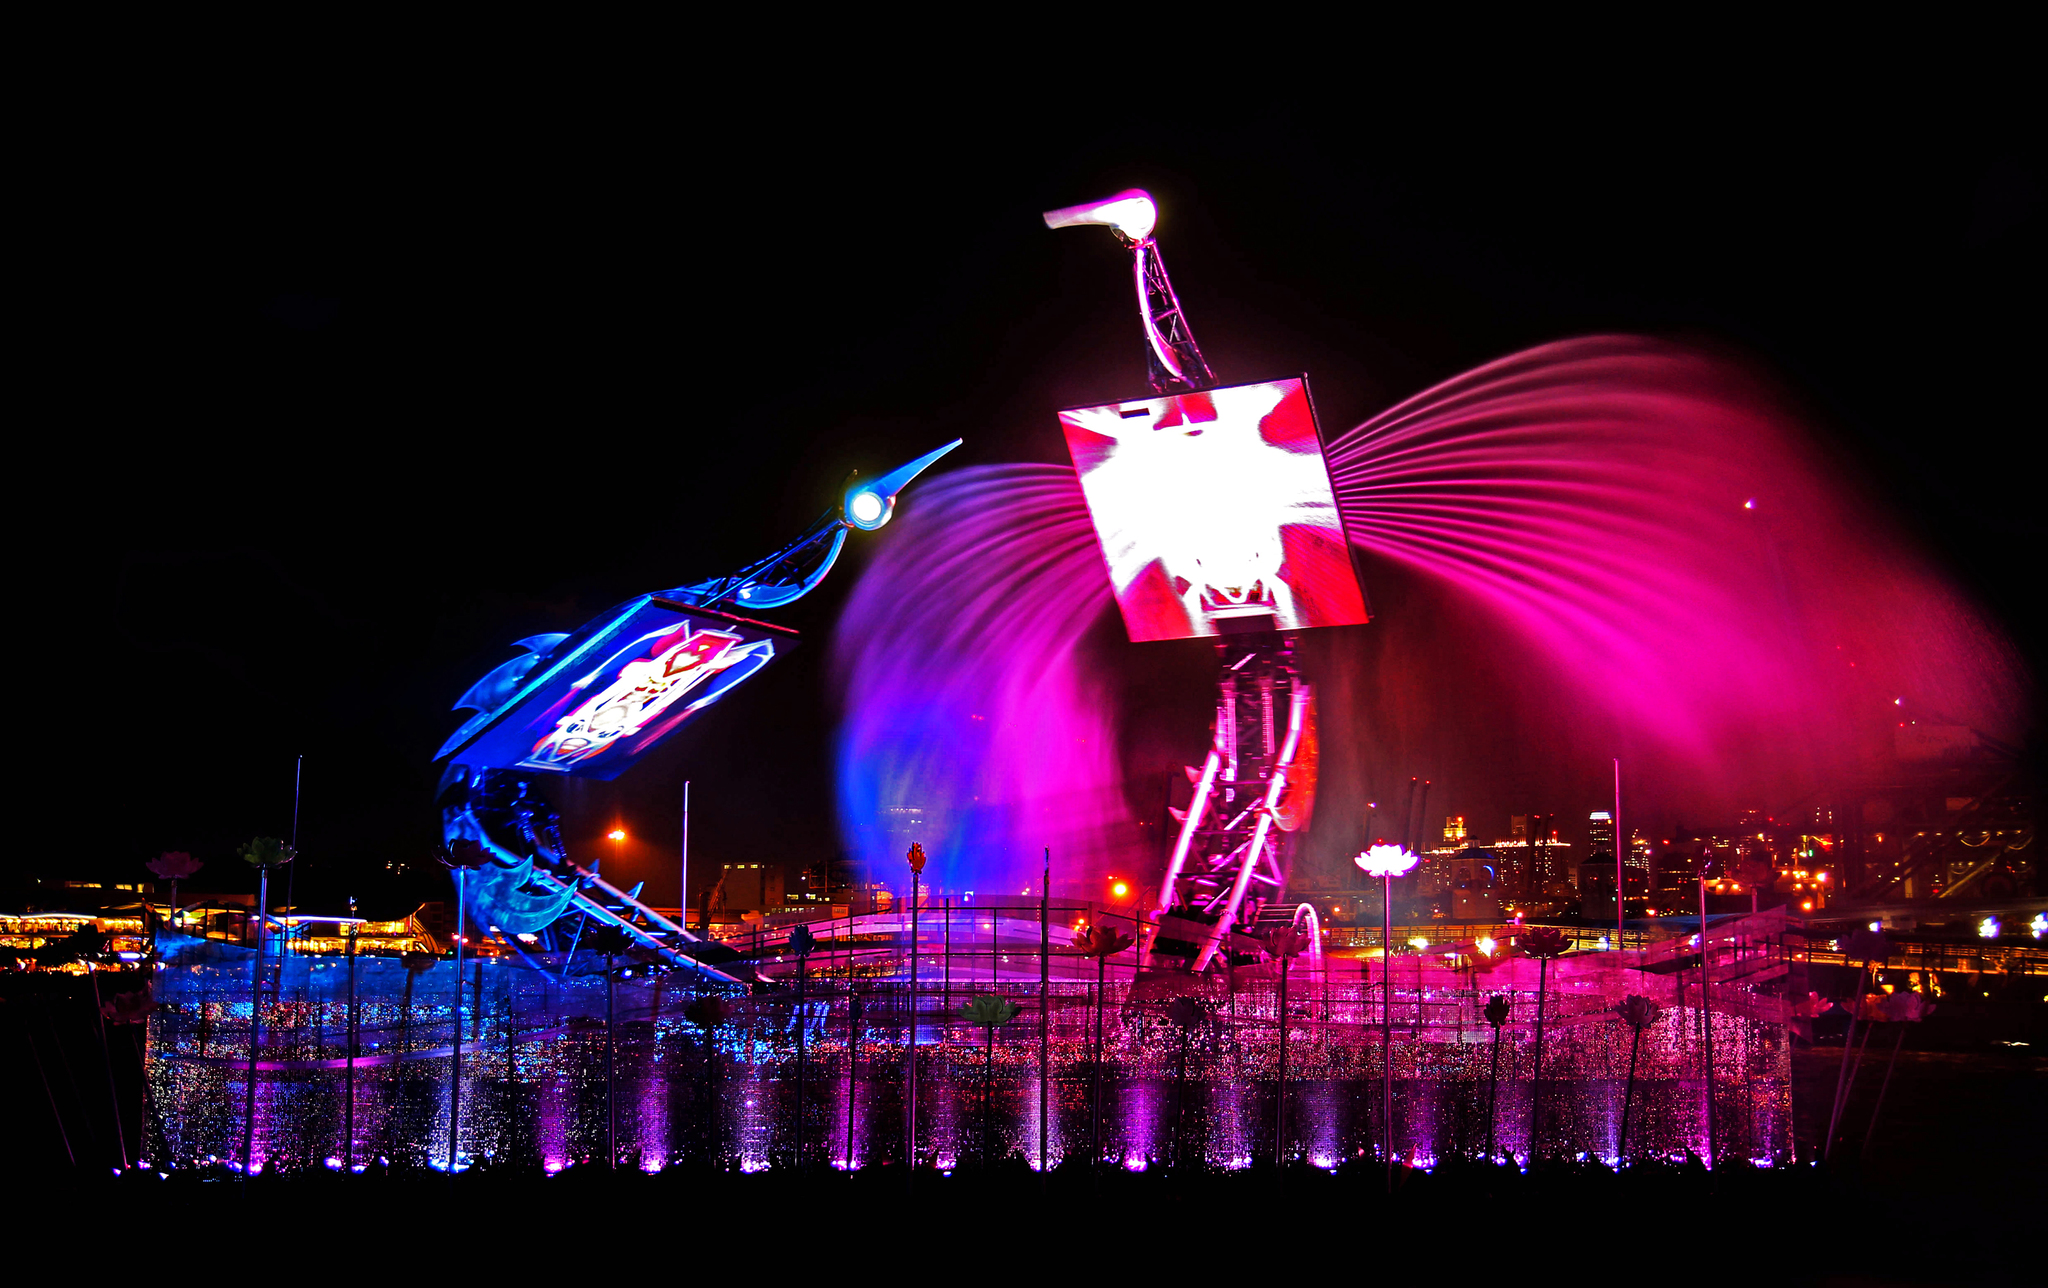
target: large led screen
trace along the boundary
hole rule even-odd
[[[452,758],[467,764],[608,779],[617,777],[693,715],[762,668],[790,643],[793,632],[648,596],[632,602],[563,642],[467,745],[459,745]]]
[[[1282,630],[1364,623],[1369,615],[1347,549],[1304,378],[1291,379],[1063,411],[1059,415],[1110,572],[1115,596],[1132,641],[1195,637],[1269,628]]]

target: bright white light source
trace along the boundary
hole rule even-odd
[[[1407,851],[1398,845],[1376,844],[1354,857],[1353,862],[1369,876],[1390,877],[1405,875],[1419,862],[1419,856]]]
[[[2048,914],[2037,913],[2028,925],[2034,939],[2041,939],[2048,931]]]
[[[1475,942],[1475,948],[1483,955],[1491,956],[1497,949],[1497,942],[1490,937],[1483,937]]]
[[[871,491],[864,491],[854,494],[849,503],[849,513],[855,521],[864,525],[875,523],[883,514],[883,504],[881,498]]]
[[[1977,929],[1981,938],[1988,939],[1995,939],[1999,937],[2002,929],[1999,919],[1995,916],[1986,916],[1979,924]]]
[[[1045,212],[1043,218],[1049,228],[1095,225],[1109,226],[1133,241],[1142,241],[1150,237],[1157,224],[1157,207],[1147,192],[1140,189],[1128,189],[1101,200]]]

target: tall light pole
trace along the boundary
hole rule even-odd
[[[463,1047],[463,986],[462,971],[465,942],[465,923],[467,918],[466,877],[468,872],[482,866],[488,860],[479,843],[474,841],[457,841],[449,847],[442,861],[453,870],[457,887],[457,912],[454,931],[454,972],[453,1033],[449,1130],[446,1164],[451,1183],[458,1170],[458,1149]]]
[[[359,1021],[356,979],[356,960],[361,923],[357,918],[357,898],[351,894],[347,900],[350,919],[347,947],[347,978],[348,998],[346,1014],[344,1141],[343,1157],[344,1171],[352,1174],[355,1136],[355,1078]]]
[[[1398,845],[1376,843],[1354,857],[1354,862],[1368,877],[1381,877],[1383,884],[1382,946],[1383,950],[1383,1046],[1382,1129],[1384,1141],[1386,1188],[1389,1194],[1393,1190],[1394,1142],[1391,1093],[1391,1009],[1393,997],[1391,893],[1391,882],[1394,877],[1407,874],[1415,867],[1419,856]]]
[[[1625,857],[1627,852],[1622,827],[1621,794],[1619,757],[1613,759],[1613,797],[1612,824],[1616,869],[1616,930],[1615,947],[1618,953],[1623,948],[1626,924],[1625,909]]]
[[[907,1184],[914,1184],[916,1163],[918,1067],[917,1063],[918,977],[920,877],[928,859],[921,843],[913,842],[905,855],[912,877],[910,904],[909,1017],[907,1052],[905,1135],[905,1157]]]

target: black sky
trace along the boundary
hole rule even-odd
[[[889,466],[958,435],[958,463],[1064,459],[1051,410],[1143,387],[1124,259],[1108,237],[1045,231],[1039,210],[1142,185],[1161,200],[1163,248],[1204,349],[1225,381],[1308,370],[1326,426],[1344,427],[1437,380],[1526,345],[1601,330],[1643,331],[1727,347],[1763,367],[1947,566],[2039,657],[2038,488],[2013,453],[2037,436],[2041,173],[2020,119],[1996,93],[1955,100],[1886,83],[1803,101],[1757,95],[1603,104],[1597,89],[1466,104],[1456,116],[1342,98],[1148,123],[1023,121],[928,102],[747,116],[649,100],[558,115],[534,103],[441,105],[417,115],[291,101],[230,101],[133,125],[77,203],[52,206],[57,292],[39,327],[68,376],[31,431],[65,462],[34,502],[33,578],[17,612],[47,639],[30,657],[61,751],[37,770],[26,847],[38,864],[117,872],[166,847],[225,861],[237,840],[291,828],[293,758],[305,754],[304,875],[334,883],[433,843],[431,751],[456,723],[448,705],[522,635],[568,628],[629,595],[730,569],[795,533],[824,507],[849,469]],[[618,816],[634,835],[622,866],[668,898],[679,781],[694,779],[699,854],[803,862],[835,853],[825,637],[865,555],[860,540],[823,590],[779,617],[811,638],[617,786],[589,785],[574,803],[582,840]]]

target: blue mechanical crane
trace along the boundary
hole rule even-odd
[[[438,795],[445,843],[466,869],[466,893],[478,924],[493,928],[511,943],[531,935],[543,951],[557,947],[550,933],[566,917],[618,926],[655,955],[724,982],[737,982],[744,969],[719,970],[715,959],[731,957],[639,900],[640,886],[624,891],[572,856],[561,836],[559,815],[534,787],[546,775],[616,779],[700,710],[769,663],[796,632],[749,615],[786,606],[813,590],[831,570],[852,530],[874,531],[889,522],[902,489],[961,442],[956,440],[876,478],[850,481],[836,505],[789,545],[728,575],[635,597],[600,614],[573,632],[533,636],[516,642],[523,653],[493,669],[465,692],[454,710],[473,712],[435,754],[445,765]]]

